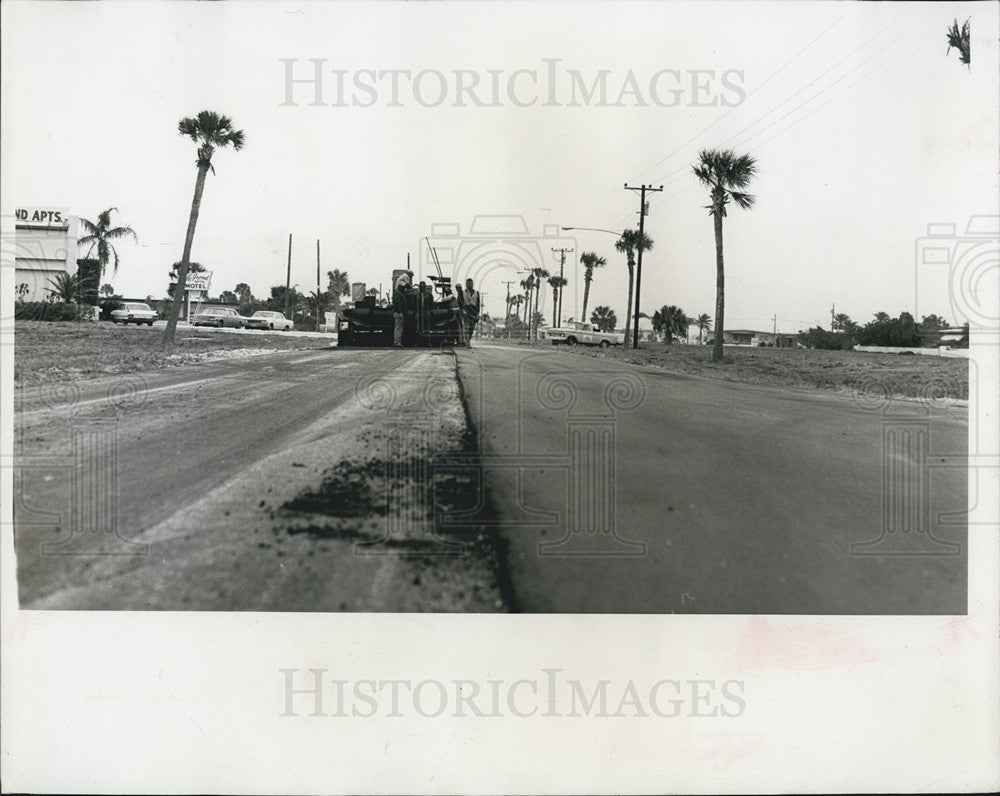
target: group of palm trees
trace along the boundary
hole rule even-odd
[[[756,173],[756,162],[749,154],[739,155],[730,150],[706,150],[700,151],[698,163],[693,168],[694,175],[709,189],[710,203],[707,208],[714,221],[716,252],[716,309],[714,323],[717,332],[713,344],[712,360],[722,361],[725,299],[724,290],[723,219],[726,215],[728,204],[733,203],[743,209],[752,208],[756,198],[745,191]],[[616,250],[625,254],[628,276],[628,291],[626,323],[633,318],[633,301],[635,286],[636,253],[652,250],[654,241],[643,231],[626,228],[615,244]],[[689,324],[693,323],[699,327],[699,341],[704,332],[712,328],[712,320],[706,313],[693,320],[687,319],[679,308],[666,306],[653,315],[654,331],[662,331],[668,339],[685,334]],[[595,269],[606,266],[606,259],[593,252],[582,252],[579,259],[584,267],[584,295],[582,312],[585,319]],[[532,288],[536,291],[536,306],[539,283],[538,274],[548,276],[544,269],[534,269],[527,279],[521,283],[529,303]],[[608,308],[601,308],[603,313],[590,319],[596,324],[606,325],[609,318]],[[629,343],[629,334],[625,335],[625,346]]]
[[[707,207],[714,223],[716,256],[716,303],[714,324],[716,330],[712,358],[716,361],[722,360],[725,301],[724,292],[723,220],[730,202],[745,210],[752,207],[756,198],[745,191],[756,172],[756,162],[749,154],[739,155],[730,150],[702,150],[692,172],[709,189],[710,203]],[[219,149],[230,147],[237,151],[243,148],[245,141],[244,131],[235,129],[231,118],[211,111],[202,111],[195,117],[185,117],[178,123],[178,132],[197,144],[196,180],[182,258],[176,269],[177,284],[184,284],[191,266],[190,256],[208,171],[215,172],[211,157]],[[539,304],[542,285],[546,281],[553,289],[553,320],[558,313],[559,295],[567,283],[565,278],[551,274],[545,268],[535,267],[520,284],[524,294],[511,297],[507,310],[509,317],[512,308],[524,307],[524,322],[536,335],[540,319]],[[131,227],[112,227],[111,215],[116,209],[110,208],[100,214],[95,222],[81,219],[86,234],[79,242],[91,247],[101,265],[101,274],[110,260],[117,272],[118,256],[112,241],[136,236]],[[615,244],[616,250],[625,254],[628,273],[628,296],[626,322],[633,317],[634,272],[637,252],[652,250],[653,239],[637,230],[625,229]],[[584,269],[583,317],[585,318],[594,271],[606,265],[606,260],[593,251],[580,254]],[[173,340],[181,307],[183,291],[175,291],[168,315],[163,341],[170,344]],[[331,271],[329,292],[336,300],[347,291],[346,274]],[[658,321],[673,330],[678,329],[677,318],[671,313],[673,320],[663,317]],[[709,318],[702,316],[695,320],[702,332],[709,327]],[[323,297],[317,293],[314,300],[318,306]]]

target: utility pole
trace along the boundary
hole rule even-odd
[[[317,266],[317,281],[316,314],[316,331],[319,332],[320,322],[320,294],[321,290],[320,279],[320,241],[318,238],[316,242]]]
[[[773,337],[774,337],[773,341],[774,347],[778,347],[778,342],[776,328],[776,313],[773,317]]]
[[[566,252],[573,252],[574,248],[552,248],[552,252],[559,252],[561,257],[560,262],[560,284],[558,288],[557,307],[557,317],[554,324],[557,328],[561,326],[563,287],[565,256]]]
[[[659,192],[663,190],[663,186],[656,188],[642,184],[640,188],[631,187],[626,184],[625,189],[640,192],[640,213],[638,251],[636,277],[634,326],[633,339],[633,349],[638,349],[641,281],[644,226],[644,217],[648,212],[648,207],[645,198],[647,192]],[[626,338],[627,336],[627,325],[626,327]]]
[[[291,263],[292,241],[292,233],[289,234],[288,253],[286,281],[285,317],[294,322],[294,320],[290,314],[290,275]]]
[[[506,285],[505,323],[507,318],[510,314],[510,285],[514,283],[514,279],[509,281],[505,281],[502,283]]]

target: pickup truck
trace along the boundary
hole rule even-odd
[[[624,341],[624,333],[602,332],[594,328],[592,324],[579,322],[570,322],[558,327],[545,328],[545,337],[552,340],[553,345],[564,343],[568,345],[598,345],[605,348],[614,345],[622,345]]]

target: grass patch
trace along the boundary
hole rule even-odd
[[[278,332],[227,333],[190,327],[177,327],[174,346],[162,345],[163,329],[158,327],[122,326],[106,323],[16,321],[14,337],[14,378],[17,386],[32,386],[62,380],[68,377],[80,378],[107,376],[246,355],[259,351],[324,348],[331,343],[322,339],[292,336]]]
[[[726,347],[723,363],[711,362],[711,345],[643,343],[639,349],[558,346],[558,350],[603,359],[648,366],[740,383],[847,391],[871,396],[968,399],[969,387],[969,363],[967,359],[932,356],[903,356],[896,354],[810,349],[756,348]],[[550,350],[554,347],[548,340],[522,347]]]

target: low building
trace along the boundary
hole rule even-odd
[[[724,330],[723,343],[729,345],[741,345],[757,347],[761,346],[780,347],[794,347],[796,343],[796,334],[767,332],[755,330],[736,329],[738,330]]]
[[[77,217],[70,216],[65,208],[20,206],[15,209],[15,233],[14,237],[15,267],[14,289],[17,299],[27,301],[43,301],[49,298],[50,280],[61,273],[76,274],[77,269],[78,235],[79,223]]]

